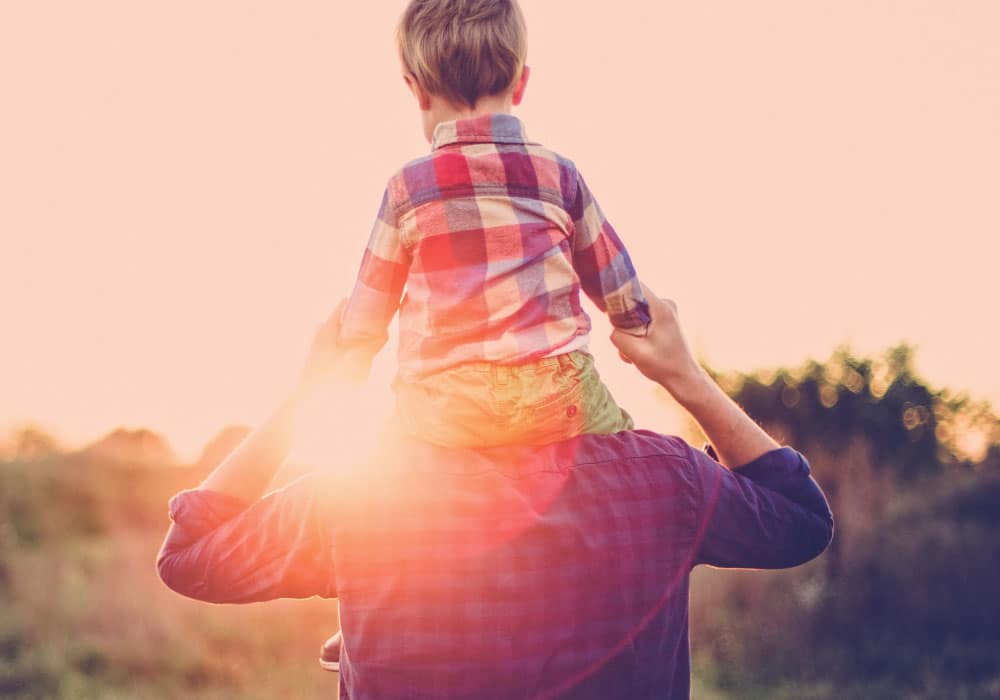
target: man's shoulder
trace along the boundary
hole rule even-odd
[[[555,443],[551,447],[565,459],[573,459],[581,465],[650,458],[659,458],[675,460],[689,460],[691,448],[682,438],[647,430],[631,430],[603,435],[586,434],[562,443]]]
[[[679,482],[694,484],[694,473],[699,467],[699,462],[692,447],[680,437],[662,434],[646,430],[633,430],[606,435],[584,435],[569,441],[550,446],[553,459],[565,469],[641,472],[648,474],[652,480],[674,483]]]
[[[541,445],[508,445],[486,448],[457,448],[443,447],[406,438],[386,448],[382,455],[384,460],[412,468],[426,468],[457,473],[479,473],[485,469],[496,468],[522,473],[549,471],[558,472],[643,461],[670,463],[680,467],[694,468],[693,449],[682,438],[644,430],[633,430],[605,435],[586,434],[560,442]]]

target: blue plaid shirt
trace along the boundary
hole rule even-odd
[[[339,694],[354,700],[406,698],[594,698],[687,698],[689,694],[688,591],[690,570],[699,563],[728,567],[775,568],[797,565],[821,553],[832,536],[832,515],[801,454],[785,447],[732,472],[679,439],[643,431],[609,435],[587,435],[548,446],[458,450],[411,442],[390,445],[371,465],[333,473],[313,473],[249,506],[217,493],[195,490],[179,494],[170,502],[173,522],[157,562],[162,579],[177,592],[205,601],[239,603],[286,597],[339,597],[344,642]]]

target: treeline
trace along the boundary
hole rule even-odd
[[[826,555],[804,567],[788,572],[698,572],[692,601],[696,658],[721,687],[741,688],[734,697],[789,698],[1000,698],[1000,495],[1000,422],[989,406],[931,386],[914,373],[912,349],[903,345],[871,359],[840,349],[826,363],[810,362],[795,368],[718,377],[730,393],[753,417],[810,458],[814,474],[827,493],[835,516],[835,538]]]

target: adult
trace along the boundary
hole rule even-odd
[[[171,502],[172,524],[157,561],[160,576],[174,591],[207,602],[238,603],[314,595],[339,598],[342,632],[341,697],[357,700],[404,698],[688,698],[689,692],[688,594],[690,569],[699,564],[747,568],[789,568],[819,555],[831,540],[833,523],[827,503],[800,453],[781,447],[723,393],[694,359],[678,323],[676,307],[647,290],[653,320],[644,339],[616,332],[611,338],[624,358],[668,391],[704,429],[719,461],[676,438],[644,431],[580,437],[547,446],[462,450],[392,438],[364,467],[314,472],[267,496],[263,491],[290,448],[295,411],[316,378],[336,370],[337,315],[318,331],[301,380],[277,411],[196,489],[178,494]]]

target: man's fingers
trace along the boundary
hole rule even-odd
[[[650,313],[653,320],[667,316],[677,316],[677,304],[671,299],[660,297],[646,285],[640,281],[641,287],[650,307]]]
[[[328,318],[321,324],[317,330],[317,337],[322,337],[325,341],[335,342],[339,336],[342,323],[342,316],[347,304],[347,299],[342,299]]]
[[[655,317],[656,313],[666,300],[660,297],[642,281],[640,281],[640,286],[645,297],[650,306],[651,315]]]
[[[344,313],[346,309],[348,301],[347,299],[341,299],[335,308],[330,318],[331,325],[335,326],[339,330],[342,323]]]
[[[635,364],[633,357],[641,355],[644,342],[648,344],[648,337],[637,337],[619,330],[615,328],[610,337],[611,341],[618,351],[620,358],[628,364]]]

